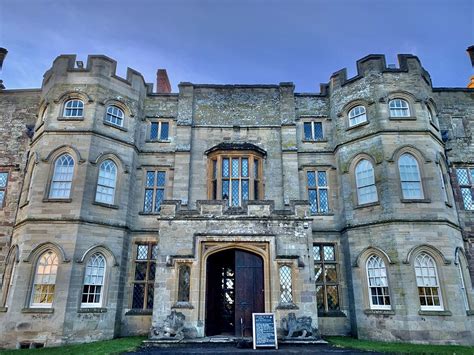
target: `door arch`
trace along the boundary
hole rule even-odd
[[[206,260],[206,288],[205,331],[207,336],[218,335],[252,336],[252,313],[264,312],[264,259],[255,253],[238,248],[231,248],[216,252],[208,256]]]

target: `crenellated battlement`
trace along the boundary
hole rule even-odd
[[[65,76],[69,73],[89,73],[93,75],[110,77],[118,80],[138,90],[139,89],[145,87],[148,94],[152,92],[153,84],[146,83],[142,74],[135,70],[127,67],[126,78],[120,77],[116,73],[117,62],[114,60],[104,55],[89,55],[87,58],[87,62],[85,67],[79,65],[76,61],[77,56],[73,54],[74,55],[60,55],[55,59],[51,68],[44,74],[43,81],[43,86],[45,86],[53,76]]]
[[[351,78],[347,78],[347,69],[345,68],[337,71],[331,75],[329,84],[325,84],[321,84],[321,88],[328,85],[331,90],[341,87],[358,80],[366,76],[371,73],[407,73],[421,76],[426,83],[431,86],[432,85],[430,75],[422,66],[418,57],[410,54],[398,54],[398,67],[387,66],[385,55],[377,54],[370,54],[363,58],[359,59],[356,63],[357,71],[357,75]],[[323,95],[323,90],[320,91]]]

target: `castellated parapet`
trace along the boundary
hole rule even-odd
[[[297,93],[292,83],[284,82],[274,85],[216,85],[180,82],[178,93],[170,93],[166,81],[156,94],[140,73],[128,68],[126,78],[116,76],[116,61],[104,56],[89,56],[84,68],[74,55],[60,55],[45,74],[42,89],[0,91],[0,137],[4,143],[0,150],[0,240],[0,347],[50,346],[145,333],[158,342],[226,334],[230,336],[251,336],[251,312],[274,312],[280,341],[317,340],[320,335],[354,335],[364,339],[440,343],[474,344],[473,324],[474,232],[473,206],[468,197],[474,192],[473,89],[433,88],[430,77],[416,56],[399,54],[399,68],[387,67],[384,55],[370,55],[357,61],[357,75],[348,79],[345,68],[333,74],[327,84],[321,84],[319,93]],[[46,282],[39,274],[39,263],[54,263]]]

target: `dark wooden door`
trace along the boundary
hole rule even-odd
[[[241,250],[235,250],[235,335],[239,337],[242,336],[252,336],[252,313],[260,313],[264,312],[264,294],[263,271],[263,262],[262,258],[252,253]]]

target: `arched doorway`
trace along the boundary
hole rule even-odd
[[[228,249],[211,255],[207,258],[206,308],[206,336],[219,335],[252,336],[252,313],[264,312],[264,291],[263,268],[263,258],[253,253],[238,249]]]

